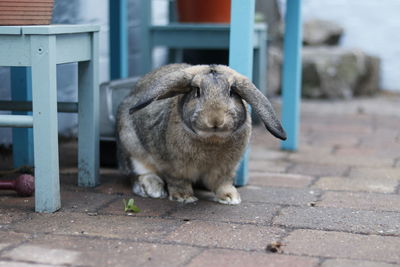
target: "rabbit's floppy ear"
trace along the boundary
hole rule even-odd
[[[163,78],[157,79],[152,83],[148,89],[148,91],[145,96],[140,99],[133,107],[129,109],[129,113],[131,114],[145,107],[153,102],[153,101],[167,98],[172,97],[179,94],[185,93],[191,89],[187,86],[190,82],[190,77],[181,71],[175,71],[177,72],[171,73]]]
[[[206,71],[210,68],[205,65],[200,65],[196,66],[192,66],[185,69],[172,72],[162,77],[158,77],[151,82],[148,93],[137,102],[133,107],[129,109],[129,113],[131,114],[145,107],[150,104],[154,101],[163,99],[173,97],[179,94],[183,94],[188,92],[193,89],[189,86],[194,76],[195,75]]]
[[[274,110],[271,104],[267,98],[261,93],[251,81],[244,76],[235,74],[236,82],[232,89],[242,98],[251,105],[263,122],[268,131],[274,136],[282,140],[286,140],[286,134],[275,114]]]

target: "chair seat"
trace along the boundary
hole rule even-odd
[[[0,26],[0,33],[2,40],[0,43],[0,66],[32,66],[31,52],[29,48],[32,35],[33,36],[48,36],[52,35],[56,36],[56,40],[55,47],[58,52],[56,55],[56,64],[62,64],[66,63],[86,61],[91,59],[91,51],[90,46],[91,44],[90,33],[99,31],[99,26],[95,25],[72,25],[39,25],[37,26]],[[10,44],[12,44],[12,49],[10,49]]]

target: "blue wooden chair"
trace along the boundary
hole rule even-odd
[[[98,182],[99,174],[98,147],[99,135],[98,50],[98,32],[100,27],[96,25],[45,25],[43,26],[0,26],[0,66],[10,66],[16,68],[12,70],[13,86],[12,90],[13,100],[9,101],[4,100],[0,101],[0,110],[23,111],[32,111],[32,115],[26,114],[0,115],[0,127],[20,127],[33,128],[33,143],[30,139],[29,133],[13,139],[13,146],[19,148],[15,150],[17,154],[23,155],[33,147],[35,174],[35,210],[39,212],[54,212],[61,207],[59,176],[58,133],[57,112],[79,112],[78,148],[79,152],[78,157],[79,167],[78,180],[79,186],[95,186]],[[56,64],[78,62],[78,103],[57,103],[56,72]],[[32,101],[26,101],[29,97]],[[33,160],[27,157],[27,161]],[[27,146],[22,148],[21,144]]]
[[[170,62],[182,62],[182,53],[183,49],[229,49],[229,37],[230,29],[229,24],[195,23],[177,23],[175,17],[175,1],[169,1],[170,13],[170,23],[166,25],[153,25],[151,21],[152,0],[140,0],[140,20],[141,24],[140,29],[140,54],[141,62],[139,75],[143,75],[153,69],[152,54],[153,49],[157,46],[169,47],[170,53]],[[127,4],[125,0],[111,1],[110,6],[111,39],[110,46],[112,49],[110,75],[111,79],[121,78],[125,78],[127,73],[127,64],[126,59],[119,63],[119,59],[124,58],[123,53],[127,53],[126,40],[126,31],[121,31],[122,28],[126,27],[126,8],[120,8]],[[267,27],[264,23],[259,23],[254,26],[253,50],[254,48],[254,81],[257,87],[261,90],[265,92],[266,86],[266,75],[260,75],[266,73],[266,64]],[[119,44],[117,40],[122,40]]]
[[[255,42],[254,37],[254,22],[255,0],[232,0],[230,34],[229,36],[221,34],[224,29],[216,25],[193,25],[173,24],[165,26],[151,26],[150,21],[150,0],[141,0],[145,11],[141,11],[142,21],[146,22],[142,30],[141,50],[142,56],[142,73],[148,72],[152,68],[151,57],[152,46],[159,45],[176,48],[202,48],[204,37],[202,31],[213,38],[206,38],[207,42],[211,43],[217,47],[229,39],[229,65],[246,76],[252,77],[253,63],[253,51]],[[283,76],[283,126],[287,132],[288,140],[282,143],[282,149],[297,150],[297,140],[299,120],[300,86],[301,71],[300,66],[301,30],[301,0],[291,0],[287,2],[285,22],[286,21]],[[127,57],[126,22],[126,0],[110,1],[110,28],[112,39],[110,45],[112,53],[111,57],[111,78],[123,78],[127,76],[127,62],[123,59]],[[247,183],[247,170],[248,152],[246,152],[236,179],[236,185],[243,185]],[[264,60],[267,55],[263,55]]]

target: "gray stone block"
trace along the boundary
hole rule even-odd
[[[310,46],[333,45],[338,45],[341,37],[344,31],[343,27],[336,23],[332,21],[316,19],[306,21],[303,25],[303,41],[304,45]]]
[[[323,47],[305,47],[303,50],[303,67],[302,96],[310,98],[349,99],[354,96],[367,95],[373,95],[379,88],[380,62],[379,58],[371,57],[361,50],[336,47],[321,46]]]
[[[320,192],[318,189],[314,189],[280,188],[273,188],[253,186],[249,186],[239,189],[243,202],[258,202],[271,203],[285,205],[307,205],[308,203],[316,201],[317,197]]]
[[[359,210],[336,208],[306,207],[289,207],[283,209],[280,213],[280,215],[274,219],[274,224],[281,226],[300,228],[307,228],[323,230],[327,230],[348,231],[356,233],[376,234],[395,235],[400,235],[400,214],[393,212],[382,212]]]

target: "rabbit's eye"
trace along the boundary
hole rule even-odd
[[[230,97],[234,97],[233,96],[235,92],[235,87],[233,86],[231,86],[229,92]]]
[[[198,99],[199,98],[201,94],[200,89],[200,88],[195,86],[194,85],[193,90],[195,90],[195,95]]]

